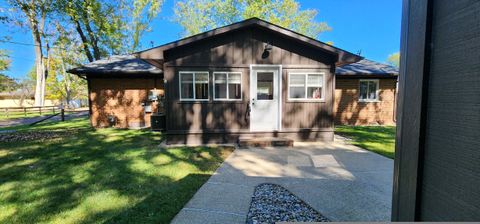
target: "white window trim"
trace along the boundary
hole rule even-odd
[[[216,101],[242,101],[243,99],[243,82],[242,84],[243,77],[243,73],[241,72],[232,72],[224,71],[226,72],[218,71],[217,72],[213,72],[213,89],[214,95],[213,100]],[[228,80],[229,74],[240,74],[240,80],[241,94],[241,98],[239,99],[229,99],[229,85]],[[220,74],[218,73],[223,73],[227,74],[226,85],[227,83],[227,98],[216,98],[216,94],[215,85],[216,84],[215,79],[215,74]]]
[[[196,73],[206,73],[208,74],[207,78],[208,90],[210,93],[210,75],[209,71],[180,71],[179,74],[179,95],[180,101],[209,101],[210,99],[210,95],[208,92],[208,98],[206,99],[196,99],[195,84],[195,79]],[[182,74],[192,74],[192,83],[191,83],[193,86],[193,98],[183,98],[182,95],[181,90],[182,92],[182,80],[181,78]]]
[[[323,72],[289,72],[288,75],[287,93],[287,97],[288,101],[298,101],[317,102],[325,102],[325,73]],[[323,96],[319,99],[317,99],[307,98],[308,88],[309,87],[318,87],[320,86],[313,85],[309,85],[307,82],[308,78],[307,78],[309,74],[316,75],[321,75],[322,77],[322,91],[321,96]],[[290,87],[304,87],[305,91],[305,98],[290,98]],[[305,85],[301,85],[295,84],[291,85],[290,83],[291,75],[304,75],[305,79]]]
[[[360,79],[359,82],[358,87],[359,85],[358,90],[359,90],[358,99],[359,102],[380,102],[379,97],[379,90],[380,92],[379,85],[379,79]],[[375,82],[376,84],[376,89],[375,98],[377,99],[362,99],[360,98],[361,94],[361,91],[360,86],[361,82]],[[369,89],[367,85],[367,90],[368,92],[368,88]],[[368,96],[368,93],[367,94]]]

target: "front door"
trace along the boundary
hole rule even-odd
[[[250,116],[250,131],[270,131],[279,130],[279,121],[280,99],[279,68],[270,68],[262,67],[258,68],[252,67],[250,81],[250,105],[251,109]]]

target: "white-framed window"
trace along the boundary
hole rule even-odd
[[[323,101],[325,92],[324,87],[324,73],[304,72],[300,73],[289,73],[288,96],[288,100],[298,100],[319,101]]]
[[[214,88],[214,100],[228,100],[232,101],[237,100],[242,100],[242,83],[241,85],[242,77],[242,72],[213,72]]]
[[[359,81],[359,101],[364,102],[374,102],[379,101],[379,80],[377,79],[363,79]]]
[[[180,100],[185,101],[209,101],[209,71],[198,71],[194,72],[188,71],[180,71],[179,74],[179,80]]]

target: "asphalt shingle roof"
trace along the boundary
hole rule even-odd
[[[398,76],[399,72],[398,68],[390,65],[377,62],[366,59],[364,59],[355,63],[344,65],[336,68],[336,75],[377,75],[394,76]]]
[[[136,74],[140,73],[145,74],[161,74],[163,71],[149,63],[132,55],[120,55],[116,56],[112,56],[108,58],[95,61],[77,68],[72,69],[67,72],[78,74],[90,74],[94,73],[105,74],[117,73],[124,74]]]
[[[98,60],[80,67],[69,70],[70,73],[79,74],[132,74],[132,75],[141,73],[144,74],[162,74],[162,70],[147,62],[132,55],[122,55],[118,56],[112,56],[106,59]],[[371,75],[380,76],[397,76],[399,72],[397,68],[393,66],[373,61],[367,59],[363,59],[355,63],[344,65],[336,68],[336,75],[347,76],[352,76],[359,75],[366,76]]]

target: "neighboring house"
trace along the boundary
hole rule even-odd
[[[113,125],[119,128],[150,126],[150,112],[161,111],[166,117],[165,131],[168,143],[177,143],[222,142],[235,141],[241,136],[252,137],[263,137],[270,136],[291,138],[295,140],[333,140],[334,115],[335,83],[335,70],[339,65],[345,71],[355,71],[350,67],[344,65],[356,63],[369,65],[365,69],[368,73],[356,75],[347,73],[337,75],[348,77],[351,82],[357,81],[364,101],[383,100],[383,85],[363,90],[365,83],[359,79],[370,78],[382,80],[387,76],[392,80],[396,80],[396,74],[372,74],[376,70],[362,57],[256,18],[253,18],[127,56],[115,56],[105,60],[101,60],[68,71],[88,79],[91,120],[93,126],[98,127]],[[383,116],[376,117],[362,112],[355,116],[345,115],[347,119],[365,116],[365,121],[357,123],[392,123],[392,116],[383,121]],[[367,104],[384,105],[377,102],[361,102]],[[356,100],[353,95],[345,103]],[[375,91],[375,97],[367,91]],[[162,100],[156,101],[158,94]]]
[[[392,66],[364,59],[358,62],[341,66],[336,69],[335,100],[335,104],[334,111],[336,124],[359,125],[368,125],[372,124],[391,125],[395,125],[395,112],[398,69]]]
[[[33,94],[29,94],[23,93],[20,91],[14,91],[10,92],[0,92],[0,107],[29,107],[34,106],[34,98]],[[53,106],[58,105],[60,104],[58,100],[55,100],[45,99],[44,106]]]

